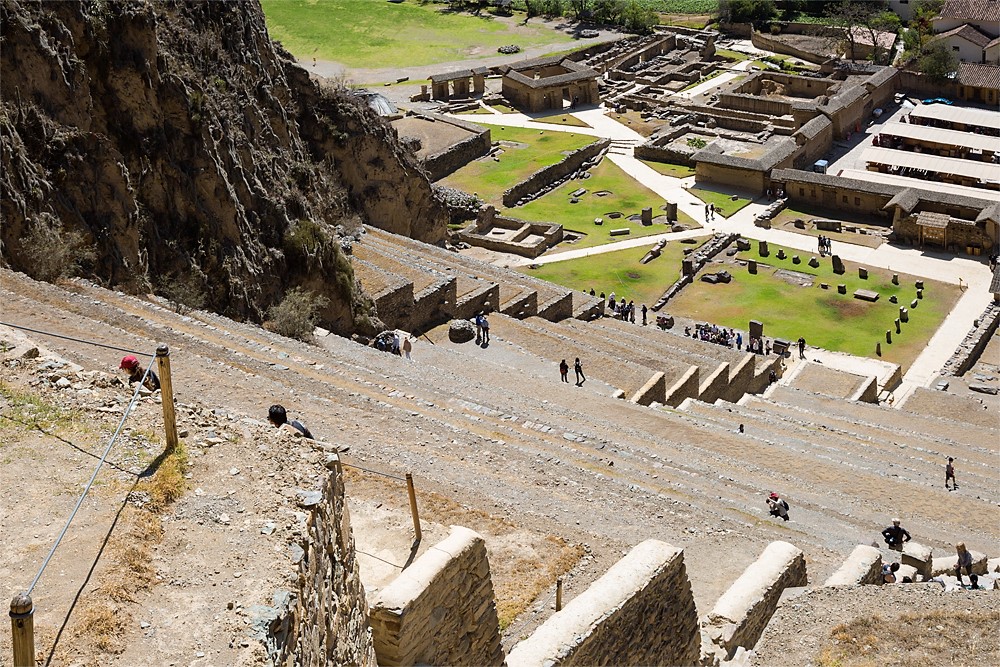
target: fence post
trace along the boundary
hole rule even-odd
[[[11,601],[9,615],[11,619],[12,633],[13,667],[35,667],[35,657],[33,629],[33,603],[29,593],[22,593],[15,596]]]
[[[415,541],[420,542],[422,535],[417,505],[414,485],[412,475],[411,473],[406,473],[406,479],[409,497],[411,512],[415,533]]]
[[[156,354],[160,382],[161,398],[166,436],[167,450],[172,451],[178,446],[178,440],[174,401],[173,397],[169,355],[169,347],[165,344],[161,344],[157,347]]]
[[[563,581],[562,577],[558,577],[556,584],[556,594],[555,611],[559,612],[562,608],[562,597]]]

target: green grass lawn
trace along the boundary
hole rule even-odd
[[[573,151],[596,141],[595,137],[573,133],[557,131],[545,131],[490,125],[492,141],[508,141],[526,144],[523,148],[513,147],[505,148],[498,162],[488,159],[474,161],[442,180],[441,184],[476,194],[482,199],[499,207],[502,192],[542,167],[560,162],[568,151]]]
[[[695,168],[683,165],[643,160],[639,160],[656,171],[661,174],[676,178],[686,178],[695,175]]]
[[[509,22],[497,19],[485,13],[481,16],[448,11],[445,4],[411,0],[398,4],[377,0],[261,0],[270,37],[279,41],[298,58],[316,58],[335,61],[352,68],[383,68],[428,65],[477,57],[495,56],[500,45],[515,44],[525,48],[573,41],[571,35],[537,24],[518,25],[517,15]]]
[[[590,127],[590,125],[569,114],[553,114],[553,115],[542,117],[538,117],[534,119],[538,122],[576,127]]]
[[[739,198],[732,200],[731,195],[710,190],[695,185],[687,190],[692,194],[708,204],[715,204],[716,210],[727,218],[734,214],[750,203],[751,199]]]
[[[510,114],[519,113],[517,110],[507,105],[501,104],[495,104],[491,107],[503,114]]]
[[[592,171],[592,177],[586,180],[571,180],[539,198],[523,206],[504,210],[504,214],[527,220],[555,222],[562,224],[565,229],[582,233],[587,235],[573,244],[559,245],[560,250],[597,246],[630,238],[625,236],[611,237],[610,230],[629,226],[631,237],[663,233],[670,230],[665,224],[656,224],[644,227],[640,223],[627,221],[628,216],[641,213],[643,207],[653,207],[654,216],[662,214],[663,199],[629,176],[610,160],[605,159]],[[698,227],[697,223],[682,211],[678,211],[679,222],[689,227]],[[571,193],[582,188],[588,190],[575,205],[569,203]],[[624,216],[617,219],[609,219],[606,213],[620,211]],[[605,190],[610,191],[609,195],[598,197],[594,193]],[[604,218],[602,226],[595,225],[594,220],[599,217]]]
[[[591,289],[608,294],[615,292],[616,296],[651,306],[660,298],[665,290],[679,278],[684,249],[697,248],[709,237],[705,237],[691,244],[674,241],[668,242],[659,257],[644,265],[640,263],[650,247],[632,248],[565,261],[542,264],[537,269],[521,268],[521,272],[570,288],[587,291]]]
[[[728,60],[737,62],[749,59],[748,55],[735,51],[724,49],[717,49],[715,55]]]
[[[786,249],[786,260],[777,259],[778,246],[771,245],[769,258],[759,257],[759,242],[752,242],[752,250],[738,254],[739,259],[758,259],[758,275],[750,275],[746,267],[728,266],[734,277],[732,283],[713,285],[697,280],[668,304],[667,310],[672,313],[728,327],[746,329],[751,318],[764,322],[766,336],[795,340],[802,335],[810,345],[861,356],[875,357],[876,342],[882,342],[882,359],[901,365],[905,370],[917,357],[961,294],[957,286],[926,280],[924,295],[917,308],[909,310],[909,322],[902,324],[902,334],[896,334],[894,324],[901,306],[908,307],[916,295],[914,276],[900,275],[899,285],[892,284],[890,271],[870,268],[868,280],[858,278],[858,265],[847,263],[845,275],[834,275],[830,257],[822,258],[818,269],[808,267],[809,253],[798,253],[803,262],[795,266],[790,259],[797,252]],[[774,276],[776,269],[786,269],[815,276],[812,287],[804,287]],[[854,291],[861,288],[877,291],[881,296],[877,302],[871,303],[853,298]],[[885,330],[893,331],[893,344],[885,343]],[[838,294],[837,284],[846,284],[847,294]],[[720,264],[709,264],[708,271],[720,270]],[[891,304],[889,296],[898,295],[899,304]],[[821,289],[820,283],[829,283],[829,289]]]
[[[683,88],[681,92],[683,92],[694,88],[706,82],[715,78],[727,70],[720,69],[716,69],[707,76],[700,79],[694,82]]]

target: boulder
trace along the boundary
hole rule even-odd
[[[465,320],[460,320],[456,319],[449,322],[449,340],[455,343],[464,343],[474,340],[476,336],[475,327],[472,322]]]

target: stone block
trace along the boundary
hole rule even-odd
[[[861,267],[859,267],[858,270],[859,278],[862,279],[867,279],[868,277],[868,272],[867,268]]]
[[[835,573],[828,578],[823,586],[843,586],[881,583],[882,553],[876,548],[869,545],[858,545]]]
[[[750,320],[748,328],[749,336],[755,338],[761,338],[763,335],[764,327],[762,322],[755,320]]]
[[[904,307],[899,307],[899,320],[904,323],[908,322],[908,309]]]
[[[890,303],[894,304],[898,303],[898,299],[897,295],[893,294],[894,295],[890,295],[889,300]]]
[[[594,224],[598,226],[599,226],[603,225],[603,218],[599,217],[598,217],[594,219]]]
[[[652,207],[646,207],[641,210],[641,225],[648,226],[652,224]]]
[[[767,241],[759,241],[759,254],[761,257],[765,257],[769,256],[769,252],[768,245]]]
[[[738,238],[736,241],[736,246],[739,251],[747,251],[751,249],[751,244],[749,240],[742,238]]]
[[[682,261],[682,275],[689,276],[693,276],[696,272],[696,268],[695,261],[689,258],[684,258]]]
[[[787,257],[783,248],[779,248],[776,255],[777,259],[782,260],[783,260]]]
[[[904,543],[901,560],[903,565],[909,565],[915,568],[918,574],[926,579],[932,576],[932,548],[912,541]]]
[[[916,309],[918,305],[918,300],[914,299],[915,300],[911,301],[910,308],[912,309]]]
[[[892,344],[892,334],[891,330],[886,330],[885,335],[886,343]]]
[[[1000,557],[988,559],[987,570],[991,573],[1000,573]]]
[[[917,582],[919,571],[911,565],[902,564],[896,574],[897,579],[897,583],[902,583],[906,577],[912,582]]]
[[[841,258],[837,255],[833,255],[832,260],[833,272],[838,275],[841,275],[845,273],[845,267]]]
[[[954,569],[957,564],[958,558],[957,554],[935,558],[931,570],[932,576],[943,575],[950,575],[954,574]],[[972,564],[972,573],[979,575],[984,575],[988,573],[989,569],[988,564],[989,560],[986,554],[974,551],[970,551],[973,559]],[[963,576],[966,576],[965,570],[963,568]]]
[[[901,327],[900,320],[901,319],[897,318],[894,321],[895,328],[896,330],[896,334],[900,334],[901,332]]]
[[[859,289],[854,292],[854,298],[862,300],[871,302],[875,302],[879,299],[880,295],[877,291],[870,290],[864,289]]]
[[[801,259],[798,255],[794,255],[791,259],[793,264],[797,265],[801,263]]]
[[[922,289],[918,289],[916,293],[917,299],[922,299],[923,297],[923,291]]]
[[[827,283],[820,283],[820,288],[825,290],[829,289],[829,284]]]
[[[617,229],[610,230],[610,236],[621,236],[630,234],[630,228],[619,228]]]
[[[915,280],[915,285],[916,289],[921,290],[924,288],[924,282],[921,280],[917,280],[916,282]]]
[[[899,278],[898,274],[894,273],[892,277],[892,284],[897,285],[899,284]]]
[[[757,262],[754,260],[748,260],[748,273],[755,275],[757,274]]]
[[[817,257],[813,256],[811,256],[809,260],[808,265],[813,268],[817,268],[821,265]]]
[[[846,284],[838,284],[837,290],[838,289],[838,294],[846,294],[847,290],[846,289]]]

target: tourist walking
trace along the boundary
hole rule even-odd
[[[642,326],[646,326],[647,324],[647,313],[648,309],[646,305],[644,303],[641,308],[642,320]]]
[[[403,352],[407,360],[411,360],[412,345],[410,336],[406,336],[403,342],[402,347]]]
[[[488,345],[490,341],[490,326],[487,318],[484,314],[481,317],[481,324],[483,339],[483,346]]]
[[[946,465],[946,480],[945,485],[947,490],[949,488],[948,484],[949,480],[951,480],[953,488],[949,490],[956,490],[958,489],[953,462],[953,457],[948,457],[948,462]]]
[[[710,209],[709,204],[705,204],[705,217],[707,223],[710,219]]]
[[[476,344],[479,345],[482,340],[482,331],[483,315],[481,310],[475,315],[474,321],[476,328]]]
[[[576,385],[581,386],[586,380],[586,378],[583,371],[583,367],[580,358],[575,359],[574,369],[576,377]]]
[[[561,377],[562,382],[568,383],[568,377],[569,367],[567,362],[564,358],[559,365],[559,369]]]

